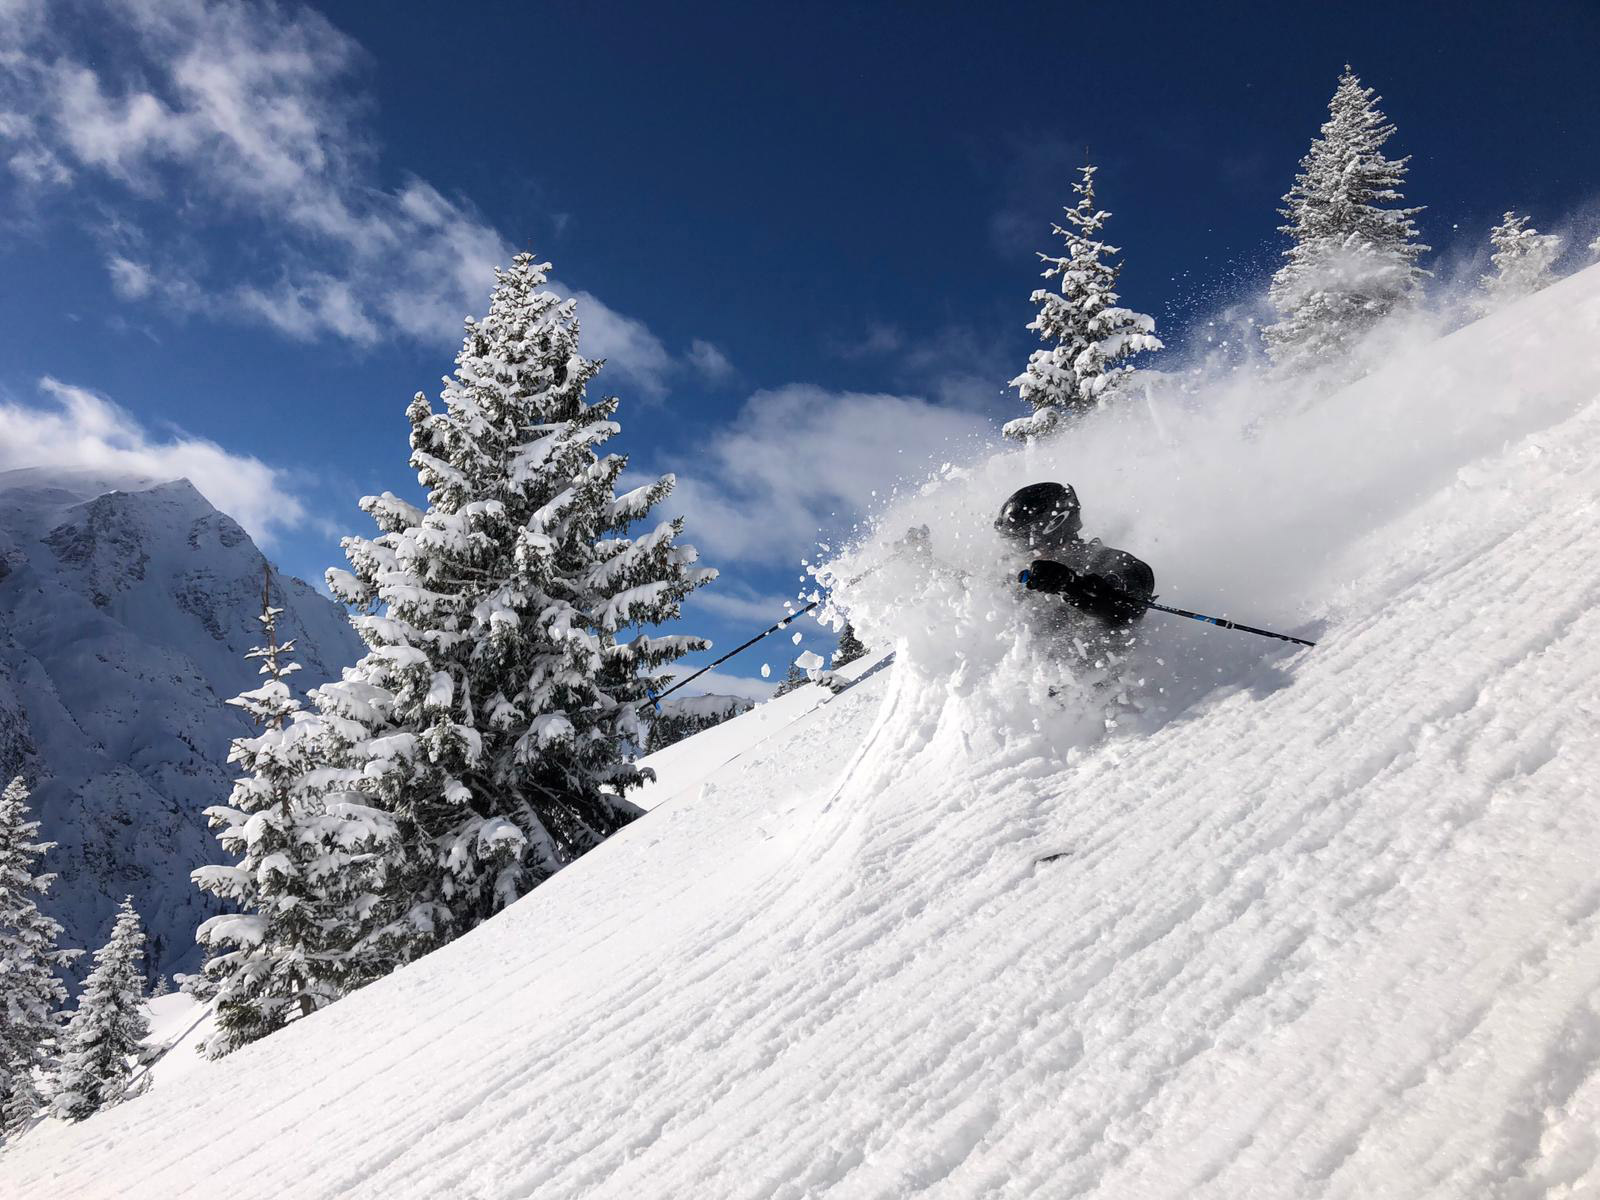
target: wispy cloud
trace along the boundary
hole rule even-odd
[[[1022,330],[1031,316],[1019,301],[1018,318],[1010,335],[966,323],[948,323],[930,332],[912,333],[897,325],[873,321],[855,336],[831,338],[827,349],[834,357],[857,362],[887,381],[890,390],[926,396],[940,404],[993,414],[1014,405],[1017,399],[1005,389],[1005,381],[1015,376],[1026,357],[1032,337],[1025,337]]]
[[[906,343],[906,336],[898,326],[883,322],[875,322],[868,325],[865,331],[849,338],[834,339],[829,347],[830,352],[843,359],[852,360],[885,356],[898,352]]]
[[[995,249],[1008,258],[1023,258],[1053,245],[1051,224],[1061,220],[1062,209],[1071,206],[1076,198],[1071,188],[1079,167],[1089,160],[1090,148],[1053,135],[1008,138],[1001,148],[1005,157],[997,173],[1002,192],[998,207],[990,219],[990,236]]]
[[[338,338],[364,347],[395,335],[444,345],[459,337],[463,316],[483,309],[494,268],[510,260],[514,245],[462,195],[449,195],[415,176],[386,188],[378,171],[379,150],[366,123],[370,102],[359,86],[366,56],[359,45],[310,8],[230,0],[135,0],[81,5],[116,51],[97,54],[63,40],[64,21],[45,20],[44,5],[0,0],[0,160],[15,189],[52,196],[50,208],[74,210],[102,241],[111,288],[123,301],[161,304],[185,314],[259,322],[295,339]],[[648,328],[584,291],[579,295],[586,353],[608,359],[613,374],[651,396],[663,393],[669,374],[697,364],[694,350],[680,363]],[[221,230],[237,251],[224,262],[196,260],[194,230]],[[183,235],[167,227],[175,210],[182,213]]]
[[[211,441],[182,434],[160,439],[108,398],[92,391],[47,377],[38,382],[43,404],[0,398],[0,426],[6,433],[0,440],[0,469],[37,468],[87,472],[103,477],[111,487],[131,478],[159,481],[186,478],[218,508],[237,519],[255,538],[270,544],[276,535],[306,523],[308,510],[289,488],[286,473],[253,457],[231,453]]]
[[[615,311],[590,293],[579,291],[574,294],[579,302],[578,314],[582,333],[582,347],[587,356],[605,359],[609,368],[614,368],[629,379],[645,397],[659,397],[666,392],[669,379],[677,365],[659,338],[642,322]]]
[[[732,363],[724,352],[717,345],[702,339],[694,339],[687,356],[688,363],[707,381],[713,383],[723,383],[732,379],[737,373]]]
[[[685,604],[689,612],[706,611],[731,620],[747,622],[753,626],[773,623],[783,618],[785,611],[785,597],[761,593],[724,576],[712,586],[695,592]]]

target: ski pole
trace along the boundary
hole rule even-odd
[[[1317,644],[1313,641],[1247,625],[1174,607],[1165,606],[1151,601],[1143,601],[1147,608],[1183,617],[1224,628],[1240,631],[1310,647]]]
[[[1188,610],[1159,604],[1151,600],[1136,596],[1109,585],[1102,585],[1104,591],[1116,598],[1143,606],[1146,610],[1156,610],[1220,627],[1306,646],[1315,646],[1316,642],[1290,635],[1275,632]],[[1025,568],[1019,576],[1019,582],[1026,584],[1031,576],[1031,570]]]
[[[650,702],[640,710],[652,706],[659,712],[661,700],[700,676],[727,661],[771,634],[787,628],[794,620],[822,604],[824,600],[820,597],[789,614],[774,625],[749,639],[706,666],[677,682],[664,691],[658,694],[647,686]],[[845,582],[845,586],[852,586],[877,571],[879,567],[870,567]]]
[[[771,634],[785,628],[797,618],[824,603],[820,598],[791,613],[777,623],[739,645],[711,663],[680,680],[659,694],[650,691],[651,701],[640,709],[652,706],[660,712],[660,701],[705,673],[720,665]]]

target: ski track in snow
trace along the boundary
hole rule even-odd
[[[1600,812],[1593,783],[1600,742],[1600,399],[1496,455],[1351,552],[1362,570],[1336,600],[1317,650],[1265,659],[1253,678],[1136,737],[1124,733],[1067,755],[1043,733],[996,724],[1007,680],[933,680],[903,662],[819,706],[812,688],[670,749],[681,769],[656,786],[652,812],[486,927],[306,1022],[77,1127],[46,1126],[0,1159],[0,1183],[19,1197],[446,1197],[1497,1197],[1600,1196]]]

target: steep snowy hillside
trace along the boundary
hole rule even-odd
[[[196,965],[193,928],[209,911],[187,877],[192,866],[217,859],[217,848],[201,813],[227,796],[232,775],[225,762],[228,741],[250,726],[226,701],[256,679],[243,654],[257,640],[263,556],[239,524],[210,505],[187,481],[105,480],[24,470],[0,473],[0,778],[20,772],[29,779],[46,836],[60,843],[46,865],[61,876],[48,899],[71,945],[93,948],[103,941],[117,902],[131,892],[150,930],[153,966],[163,973]],[[300,581],[278,576],[286,625],[305,670],[296,680],[312,687],[357,658],[360,647],[340,609]]]
[[[853,600],[877,637],[890,627],[890,592],[902,593],[894,662],[828,702],[811,687],[664,752],[649,815],[466,938],[294,1027],[76,1127],[44,1126],[0,1157],[0,1179],[20,1196],[453,1197],[1368,1197],[1596,1196],[1600,1188],[1600,813],[1593,787],[1600,757],[1600,272],[1592,271],[1440,343],[1285,425],[1253,427],[1235,455],[1271,455],[1279,474],[1235,481],[1239,462],[1175,464],[1184,486],[1153,476],[1149,511],[1105,509],[1108,532],[1144,548],[1157,537],[1167,584],[1320,638],[1305,652],[1155,619],[1124,683],[1145,708],[1105,730],[1107,692],[1034,640],[984,525],[996,477],[1015,481],[1031,464],[1003,462],[907,502],[947,513],[934,548],[969,574],[890,561]],[[1264,584],[1251,598],[1228,590],[1227,538],[1286,529],[1315,545],[1278,541],[1282,575],[1236,544],[1232,566]],[[1186,506],[1159,503],[1208,477],[1259,489],[1256,513],[1224,488]]]

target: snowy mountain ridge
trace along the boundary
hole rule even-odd
[[[1149,620],[1122,685],[1143,705],[1102,720],[1115,689],[1037,640],[990,534],[996,484],[1060,465],[1019,451],[894,508],[885,522],[942,513],[935,550],[966,576],[893,559],[849,599],[871,643],[894,647],[893,665],[853,663],[851,689],[802,688],[653,756],[659,780],[639,798],[650,812],[481,928],[309,1019],[77,1126],[45,1125],[0,1156],[0,1178],[25,1196],[742,1197],[1573,1197],[1600,1194],[1600,816],[1592,785],[1600,760],[1600,268],[1572,277],[1237,443],[1259,470],[1174,456],[1169,479],[1088,445],[1081,476],[1110,537],[1149,552],[1185,602],[1311,632],[1318,647],[1301,652],[1185,622]],[[1144,481],[1150,512],[1115,508],[1120,470]],[[196,1128],[226,1155],[196,1153]]]
[[[719,717],[738,714],[752,707],[755,702],[745,697],[721,694],[708,693],[669,698],[661,702],[660,708],[662,713],[676,716]]]
[[[65,924],[67,944],[92,948],[103,941],[117,903],[131,892],[151,934],[151,970],[165,973],[198,965],[192,931],[210,910],[187,876],[194,866],[220,859],[202,812],[227,797],[233,772],[226,765],[228,741],[251,728],[225,701],[255,682],[255,666],[242,657],[258,637],[263,556],[244,529],[209,503],[187,480],[162,481],[35,469],[0,472],[0,776],[25,775],[46,837],[59,843],[46,865],[60,876],[45,906]],[[274,596],[306,670],[296,681],[306,688],[333,677],[361,652],[342,610],[301,581],[274,573]]]

